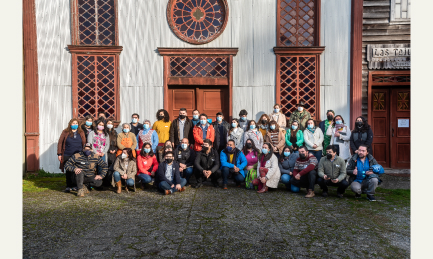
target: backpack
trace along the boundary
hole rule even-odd
[[[246,189],[256,189],[257,191],[257,186],[254,186],[252,182],[253,182],[253,180],[257,178],[257,170],[255,169],[250,169],[247,173],[247,174],[245,178],[245,183]]]

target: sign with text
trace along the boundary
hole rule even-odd
[[[398,119],[398,127],[401,128],[408,128],[409,126],[409,119]]]
[[[410,69],[411,62],[410,61],[411,51],[410,44],[371,44],[367,46],[367,58],[369,69]]]

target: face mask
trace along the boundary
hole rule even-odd
[[[203,126],[204,125],[207,123],[207,120],[200,120],[200,122]]]
[[[124,129],[123,130],[124,133],[128,133],[130,130],[126,128]]]
[[[303,159],[307,158],[306,157],[306,155],[304,154],[300,154],[300,158]]]
[[[86,124],[85,122],[86,126],[90,126],[94,123],[87,121],[86,120]]]
[[[138,122],[138,119],[134,118],[132,119],[132,123],[134,123],[134,124]]]
[[[245,117],[241,117],[242,122],[243,121],[246,121],[248,119]]]
[[[212,123],[212,119],[207,119],[208,123],[211,124]]]
[[[186,115],[179,115],[179,118],[183,120],[184,118],[185,120]]]
[[[332,154],[328,154],[326,155],[327,159],[332,159]]]
[[[237,126],[237,124],[235,123],[233,123],[231,124],[233,128],[236,128]]]
[[[108,129],[112,129],[113,127],[113,125],[112,124],[108,124],[107,127]]]
[[[71,125],[71,129],[74,130],[78,129],[78,125]]]
[[[250,129],[255,129],[256,126],[254,125],[250,125]]]
[[[91,155],[91,151],[89,150],[85,150],[84,153],[84,155],[88,156]]]
[[[293,125],[291,126],[293,130],[295,130],[299,127],[297,126]]]
[[[303,111],[303,107],[298,107],[298,111],[302,112]]]
[[[308,127],[309,129],[313,129],[314,127],[314,125],[313,124],[309,124]]]
[[[270,129],[274,130],[276,126],[275,125],[271,125],[270,128]]]
[[[145,153],[149,153],[151,149],[149,148],[144,148]]]
[[[99,126],[98,124],[98,130],[102,130],[100,131],[104,130],[104,126]]]
[[[127,154],[122,153],[121,158],[124,159],[127,157]]]
[[[269,151],[267,150],[269,149],[264,148],[262,149],[262,153],[266,155],[266,153],[267,155]]]
[[[221,122],[222,121],[222,117],[217,117],[217,119],[216,117],[217,121]]]
[[[284,152],[284,156],[288,157],[290,154],[290,152]]]
[[[143,128],[147,130],[148,128],[149,130],[149,124],[145,124],[144,123]]]
[[[173,159],[171,158],[166,159],[164,160],[169,164],[173,162]]]
[[[355,122],[356,126],[361,128],[363,126],[363,122],[356,122],[356,124]]]
[[[227,151],[230,152],[231,152],[233,148],[231,146],[227,146]]]
[[[252,147],[252,143],[246,143],[246,147],[249,149],[253,148]]]
[[[327,115],[327,117],[328,121],[334,120],[332,119],[334,118],[333,115]]]
[[[202,149],[205,153],[206,152],[209,150],[209,147],[202,147]]]
[[[193,119],[196,120],[200,119],[199,118],[199,115],[193,115]]]
[[[173,146],[169,145],[164,148],[166,149],[172,149],[172,147]]]
[[[187,149],[188,145],[184,143],[181,144],[182,149]]]
[[[158,115],[158,120],[160,120],[164,119],[164,116]]]
[[[336,124],[342,124],[342,121],[340,120],[336,120]]]
[[[279,112],[279,109],[274,109],[274,112],[277,113]]]
[[[267,120],[263,119],[262,120],[262,124],[266,124],[267,122]]]

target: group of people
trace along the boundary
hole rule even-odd
[[[179,109],[179,116],[171,122],[168,112],[162,108],[155,113],[157,119],[153,124],[147,119],[140,121],[139,115],[135,113],[131,116],[131,123],[122,123],[120,134],[115,131],[115,121],[106,117],[105,113],[99,113],[96,122],[91,116],[87,116],[81,127],[78,119],[71,119],[67,127],[60,136],[57,153],[61,168],[66,174],[66,192],[77,191],[77,196],[83,196],[92,188],[99,188],[105,183],[115,187],[117,193],[121,193],[123,182],[126,190],[135,188],[135,182],[139,181],[143,189],[149,188],[151,184],[166,195],[184,191],[186,186],[190,186],[190,178],[194,174],[196,181],[195,188],[200,188],[209,177],[214,187],[219,187],[218,179],[222,178],[222,189],[228,189],[228,179],[232,178],[239,188],[245,181],[245,188],[257,189],[259,193],[267,192],[269,188],[277,188],[280,181],[284,184],[289,192],[299,192],[301,187],[307,189],[307,198],[315,197],[314,188],[315,184],[319,185],[325,198],[328,194],[328,186],[337,186],[337,197],[342,197],[349,185],[357,198],[364,192],[370,201],[375,201],[374,192],[380,181],[379,175],[384,171],[372,155],[371,144],[373,140],[373,132],[363,116],[356,118],[355,129],[351,131],[341,115],[337,115],[331,110],[327,110],[327,118],[316,126],[316,122],[305,108],[305,104],[301,101],[288,120],[283,113],[279,104],[275,104],[272,113],[262,115],[258,121],[247,119],[248,111],[240,110],[239,119],[234,118],[229,122],[225,121],[222,113],[218,112],[214,122],[205,114],[194,109],[191,120],[185,108]]]

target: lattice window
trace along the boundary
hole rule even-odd
[[[378,92],[373,94],[373,110],[376,111],[385,111],[386,109],[385,93],[383,92]]]
[[[79,45],[103,45],[105,46],[116,45],[115,40],[115,0],[78,0],[78,31]]]
[[[211,41],[220,35],[226,26],[228,15],[228,6],[226,0],[171,0],[168,5],[167,12],[167,18],[170,26],[175,34],[184,41],[195,44],[203,44]]]
[[[170,76],[175,77],[228,77],[228,61],[229,57],[170,57]]]
[[[314,46],[318,44],[316,41],[316,0],[279,0],[278,17],[279,21],[279,32],[278,45],[281,46],[293,47]]]
[[[106,112],[110,118],[116,118],[116,91],[115,82],[116,78],[115,61],[114,55],[101,56],[95,55],[77,55],[77,62],[78,98],[78,117],[83,118],[88,115],[90,115],[96,118],[98,112]]]
[[[390,21],[393,22],[401,22],[410,23],[411,13],[411,0],[391,0],[391,10]]]
[[[309,111],[312,117],[316,118],[316,103],[318,90],[316,82],[317,68],[316,56],[280,56],[280,76],[279,74],[280,81],[280,101],[282,106],[283,112],[286,116],[290,116],[293,111],[297,108],[296,105],[299,101],[305,101],[305,109]]]
[[[409,111],[410,109],[410,93],[408,92],[399,92],[397,98],[397,110],[400,111]]]
[[[410,75],[401,75],[397,76],[393,75],[373,75],[372,78],[373,83],[397,83],[410,82]]]

